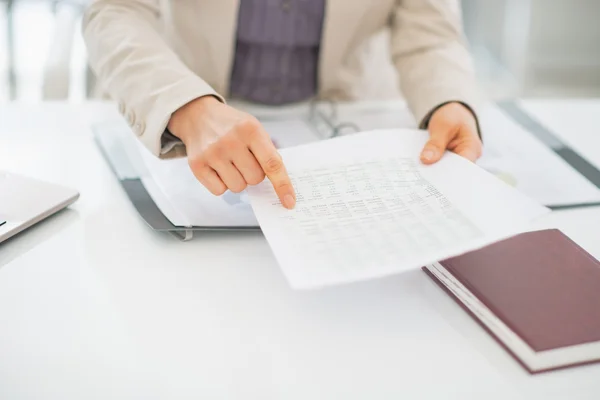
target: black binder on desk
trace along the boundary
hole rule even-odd
[[[557,137],[557,136],[529,114],[514,101],[498,102],[498,107],[508,116],[525,129],[532,134],[542,143],[549,148],[559,157],[574,170],[595,186],[600,189],[600,170]],[[600,206],[600,201],[590,201],[586,202],[556,205],[546,204],[551,210],[562,210],[587,207],[596,207]]]
[[[97,124],[92,127],[95,141],[130,200],[140,215],[151,228],[157,231],[167,232],[184,241],[192,239],[194,232],[205,231],[250,231],[259,229],[258,223],[234,225],[230,224],[224,225],[209,225],[199,226],[174,224],[163,212],[150,193],[152,191],[148,184],[148,180],[143,178],[147,171],[139,151],[135,146],[135,139],[126,124],[122,121],[112,121],[107,123]]]

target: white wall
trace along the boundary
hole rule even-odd
[[[559,95],[596,96],[600,95],[600,0],[463,0],[466,28],[480,67],[490,80],[500,79],[504,85],[512,83],[512,87],[517,95]]]

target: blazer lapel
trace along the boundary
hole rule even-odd
[[[318,76],[318,80],[319,92],[325,95],[335,86],[336,76],[350,45],[356,40],[355,36],[356,28],[360,23],[361,15],[365,11],[365,6],[362,1],[336,0],[326,0],[326,4],[321,43]]]
[[[199,10],[201,14],[202,23],[201,28],[203,36],[207,42],[210,50],[206,56],[210,56],[211,68],[215,75],[216,90],[225,96],[229,95],[229,82],[234,59],[239,5],[239,0],[206,0],[198,2],[202,4]]]

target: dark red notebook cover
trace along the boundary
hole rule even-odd
[[[439,262],[450,273],[512,330],[537,352],[580,344],[600,341],[600,262],[558,230],[545,230],[521,234],[469,253]],[[464,307],[461,301],[446,289],[425,267],[427,273]]]

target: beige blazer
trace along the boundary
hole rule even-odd
[[[209,94],[227,97],[235,44],[238,0],[95,0],[86,11],[83,23],[83,31],[91,66],[97,75],[99,84],[118,102],[119,109],[135,133],[149,150],[156,155],[168,157],[183,153],[180,149],[161,154],[161,137],[173,112],[191,100]],[[391,63],[398,72],[400,89],[417,121],[422,121],[433,108],[442,103],[453,100],[465,102],[475,109],[477,102],[477,93],[471,59],[464,45],[458,0],[327,0],[318,73],[318,96],[323,99],[348,100],[360,98],[362,93],[356,88],[367,72],[359,56],[369,38],[385,29],[389,30]]]

